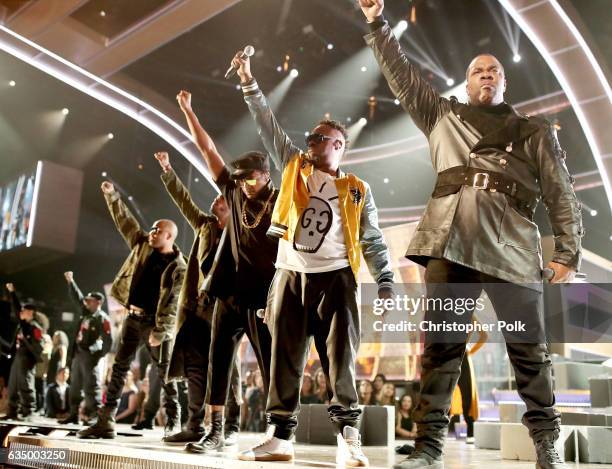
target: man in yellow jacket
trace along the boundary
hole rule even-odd
[[[362,254],[378,286],[380,297],[392,296],[393,273],[390,268],[389,253],[378,224],[376,207],[368,184],[352,174],[346,174],[338,168],[348,142],[347,131],[341,123],[331,120],[320,121],[306,138],[307,152],[300,150],[280,127],[250,71],[249,59],[237,54],[233,61],[240,77],[245,98],[267,151],[282,174],[282,181],[268,234],[279,239],[276,272],[269,294],[266,313],[272,334],[272,355],[270,388],[267,406],[268,421],[275,429],[259,444],[239,455],[242,460],[291,460],[295,456],[291,439],[297,425],[300,383],[312,336],[324,343],[329,364],[329,377],[333,395],[327,412],[338,433],[337,463],[353,466],[366,466],[370,463],[361,450],[359,429],[360,413],[355,382],[355,360],[360,341],[360,322],[358,304],[358,274]]]

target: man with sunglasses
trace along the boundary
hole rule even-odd
[[[306,139],[306,153],[296,146],[279,125],[250,71],[250,60],[239,53],[231,63],[237,68],[245,98],[265,147],[282,174],[281,188],[268,234],[279,239],[276,273],[269,294],[266,314],[272,331],[272,358],[270,391],[266,409],[272,429],[263,441],[238,456],[244,460],[293,460],[294,452],[291,440],[297,425],[300,386],[312,335],[326,345],[332,396],[327,412],[337,432],[338,447],[336,457],[338,463],[350,466],[366,466],[370,463],[361,450],[359,429],[360,415],[355,379],[355,360],[360,341],[360,322],[358,306],[358,274],[362,253],[372,275],[378,283],[379,297],[391,298],[393,281],[389,253],[378,224],[376,208],[369,185],[352,174],[345,174],[338,167],[347,145],[347,132],[343,125],[333,120],[320,121]]]
[[[229,217],[229,209],[223,195],[218,195],[212,202],[209,215],[199,208],[172,167],[168,152],[159,152],[154,155],[162,170],[161,178],[167,191],[185,218],[194,230],[194,240],[187,262],[187,268],[181,291],[176,324],[176,336],[168,372],[169,379],[179,379],[186,376],[187,383],[189,415],[185,430],[163,439],[165,444],[182,444],[198,442],[204,435],[205,402],[211,335],[211,330],[214,301],[202,288],[206,277],[212,273],[215,254]],[[239,371],[240,361],[237,357],[232,367],[231,392],[229,392],[224,435],[225,446],[237,443],[240,421],[241,388]]]
[[[101,188],[114,223],[131,251],[116,277],[111,288],[111,295],[125,307],[127,314],[122,326],[121,337],[112,370],[110,382],[107,388],[105,404],[98,412],[98,418],[95,424],[77,433],[79,439],[115,438],[114,420],[118,403],[128,370],[139,346],[144,343],[157,367],[163,390],[163,399],[167,420],[164,431],[165,436],[172,434],[180,425],[180,417],[177,386],[175,382],[166,380],[167,371],[171,352],[178,299],[186,268],[186,264],[182,254],[174,242],[178,233],[177,225],[171,220],[163,219],[155,222],[148,233],[144,231],[123,201],[111,182],[103,181]]]
[[[182,90],[177,96],[178,103],[185,116],[192,135],[213,178],[224,196],[230,211],[228,221],[217,251],[211,273],[207,276],[203,289],[216,300],[213,318],[211,348],[209,360],[207,397],[206,401],[211,407],[211,429],[199,443],[191,443],[186,446],[189,451],[203,453],[219,450],[224,446],[223,427],[224,409],[229,389],[232,364],[239,344],[245,332],[254,350],[263,379],[266,395],[269,387],[269,379],[271,340],[270,333],[262,318],[257,315],[258,310],[265,308],[267,293],[275,270],[274,263],[278,245],[276,240],[266,235],[278,192],[271,181],[267,156],[258,152],[248,152],[232,163],[233,171],[228,168],[211,138],[201,125],[191,106],[191,94]]]

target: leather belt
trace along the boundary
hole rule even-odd
[[[435,188],[432,196],[435,198],[454,193],[458,190],[461,185],[465,185],[478,190],[483,190],[491,192],[500,192],[514,198],[527,208],[534,208],[540,196],[537,193],[527,188],[521,183],[501,173],[472,167],[457,166],[444,171],[438,174]]]

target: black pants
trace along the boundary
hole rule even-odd
[[[70,409],[70,413],[77,416],[79,412],[79,407],[83,393],[85,400],[85,409],[86,415],[92,415],[96,413],[101,404],[101,394],[100,379],[97,367],[99,361],[98,357],[94,357],[90,352],[82,349],[75,343],[75,352],[72,361],[70,371],[70,388],[69,393]]]
[[[160,377],[164,396],[164,405],[167,417],[171,419],[177,419],[179,414],[177,384],[173,381],[165,382],[164,378],[169,364],[170,341],[163,341],[160,346],[154,347],[149,346],[148,341],[149,335],[154,326],[152,321],[128,315],[124,322],[121,337],[112,370],[111,378],[107,390],[105,407],[116,410],[126,376],[138,348],[142,343],[147,347]]]
[[[8,415],[12,417],[16,416],[19,410],[25,416],[31,415],[35,410],[36,406],[35,375],[35,368],[36,364],[33,358],[27,352],[18,350],[16,354],[10,370],[8,386]]]
[[[203,424],[205,412],[205,400],[207,388],[207,376],[211,338],[211,323],[207,320],[194,315],[187,318],[177,338],[178,346],[182,355],[187,383],[189,418],[186,426],[189,430],[198,431],[203,431]],[[230,383],[232,390],[228,395],[227,401],[226,428],[235,431],[239,430],[240,409],[241,395],[239,368],[240,364],[238,356],[233,362]]]
[[[344,426],[358,426],[361,412],[358,406],[358,399],[355,382],[355,361],[360,342],[360,320],[357,302],[357,285],[351,268],[347,267],[336,271],[307,274],[278,268],[272,283],[268,305],[270,309],[270,325],[272,332],[272,356],[270,390],[266,408],[269,423],[276,426],[275,434],[278,438],[289,439],[296,429],[301,383],[312,337],[314,336],[319,354],[327,359],[328,373],[332,393],[328,413],[337,430],[341,432]]]
[[[414,414],[418,430],[416,446],[434,457],[441,454],[449,422],[448,415],[452,394],[460,374],[461,363],[465,353],[467,336],[460,340],[460,334],[453,333],[453,341],[443,340],[436,333],[426,333],[424,351],[422,358],[421,395]],[[541,292],[506,282],[463,266],[439,259],[433,259],[428,262],[426,273],[427,298],[444,298],[453,297],[454,288],[448,284],[468,283],[472,285],[461,289],[461,295],[478,298],[483,288],[477,284],[503,284],[502,288],[488,288],[487,293],[499,319],[510,322],[515,319],[520,310],[520,318],[531,318],[527,330],[544,329]],[[507,351],[514,370],[519,394],[528,407],[522,422],[528,427],[531,437],[536,441],[546,436],[558,436],[560,417],[554,408],[555,402],[550,360],[547,345],[543,343],[520,343],[508,340],[506,335]],[[445,318],[442,313],[426,311],[425,319],[434,322],[458,318],[453,312],[448,312]],[[471,312],[462,316],[467,322],[471,321]],[[465,294],[469,288],[473,290],[470,295]]]
[[[231,382],[233,365],[239,344],[245,333],[249,339],[255,353],[264,384],[266,394],[269,387],[270,378],[271,342],[270,332],[262,318],[257,317],[255,308],[249,308],[235,304],[232,298],[225,300],[216,300],[213,316],[212,333],[207,380],[208,384],[206,402],[211,405],[226,405],[227,398]]]

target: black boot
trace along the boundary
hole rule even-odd
[[[78,438],[85,439],[99,439],[97,438],[111,439],[116,437],[114,416],[117,409],[110,409],[106,407],[102,407],[98,412],[98,417],[96,423],[89,427],[82,430],[77,433]]]
[[[225,422],[224,439],[224,446],[232,446],[238,444],[238,438],[240,430],[240,407],[237,405],[230,405],[226,406],[228,414]]]
[[[223,448],[224,444],[223,423],[223,411],[213,411],[211,418],[211,427],[209,432],[197,443],[188,443],[185,448],[187,451],[195,453],[206,453],[210,451],[217,451]]]
[[[553,438],[545,438],[536,442],[535,441],[535,446],[537,458],[536,469],[568,469],[568,468],[558,454],[554,445],[556,440]]]
[[[165,441],[165,439],[175,434],[181,430],[180,428],[180,424],[177,418],[172,418],[168,417],[166,423],[164,427],[164,436],[161,441]]]
[[[68,416],[62,419],[58,419],[57,423],[61,425],[70,424],[77,424],[79,423],[79,419],[78,414],[76,414],[70,413]]]
[[[163,437],[162,441],[167,444],[178,444],[195,443],[201,440],[205,436],[204,429],[200,428],[201,429],[187,429],[171,435]]]
[[[393,466],[393,469],[443,469],[444,464],[441,456],[434,457],[423,451],[416,449],[409,457]]]
[[[153,418],[147,417],[144,418],[144,419],[130,427],[134,430],[142,430],[146,429],[151,430],[154,428]]]

